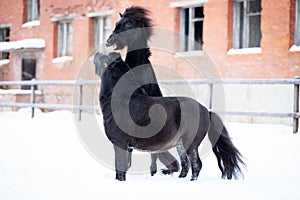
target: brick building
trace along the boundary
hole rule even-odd
[[[80,68],[97,44],[104,42],[106,37],[110,33],[119,17],[118,13],[123,12],[125,8],[134,5],[141,5],[152,11],[155,27],[183,33],[198,42],[199,46],[186,39],[176,41],[180,55],[184,57],[201,57],[203,50],[207,52],[213,61],[219,73],[222,78],[291,78],[300,74],[300,0],[188,0],[184,1],[174,0],[149,1],[145,0],[67,0],[63,1],[51,0],[16,0],[8,1],[0,0],[0,81],[9,80],[27,80],[33,78],[40,80],[72,80],[77,78]],[[184,63],[179,61],[175,54],[165,56],[160,52],[153,51],[152,62],[169,65],[176,70],[193,78],[193,73],[185,72]],[[66,102],[69,97],[61,94],[59,98],[55,97],[57,102]],[[167,78],[157,69],[159,78]],[[53,101],[53,98],[45,101]]]

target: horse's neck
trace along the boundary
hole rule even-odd
[[[126,59],[125,60],[126,64],[128,64],[130,68],[135,68],[133,67],[139,66],[144,64],[148,64],[150,63],[149,59],[148,59],[151,53],[149,49],[150,48],[142,48],[144,49],[128,50],[128,51],[126,55]]]

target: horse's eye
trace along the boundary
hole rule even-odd
[[[125,25],[125,29],[131,29],[132,27],[132,23],[126,23]]]

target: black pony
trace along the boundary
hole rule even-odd
[[[107,46],[115,46],[115,50],[123,49],[127,45],[127,52],[125,62],[128,66],[132,69],[139,66],[143,66],[140,76],[136,77],[136,79],[140,85],[143,85],[142,88],[149,96],[163,97],[161,91],[158,85],[156,77],[150,62],[148,58],[151,54],[150,50],[147,43],[152,34],[152,28],[153,24],[151,19],[149,17],[150,12],[142,7],[138,7],[134,6],[134,7],[127,8],[123,14],[120,14],[121,19],[117,22],[114,30],[107,41]],[[152,176],[157,172],[157,167],[156,162],[157,158],[168,168],[161,171],[165,174],[169,174],[173,172],[179,171],[179,166],[177,161],[167,150],[166,152],[156,153],[151,154],[152,161],[150,169]],[[183,148],[179,145],[177,148],[181,161],[182,171],[188,171],[189,166],[189,162],[186,153],[182,151]],[[151,82],[150,84],[143,84],[146,76]],[[183,174],[179,175],[183,177]]]
[[[193,99],[185,97],[154,97],[148,96],[147,92],[143,89],[136,79],[137,71],[132,69],[123,61],[118,53],[111,53],[108,55],[97,53],[94,58],[94,62],[96,70],[96,74],[101,77],[100,103],[103,115],[105,131],[107,136],[114,146],[115,154],[116,179],[121,180],[126,180],[126,172],[129,167],[128,163],[129,155],[128,149],[136,149],[151,152],[156,152],[165,151],[182,143],[192,167],[192,175],[191,180],[196,180],[202,167],[202,163],[198,154],[198,148],[207,133],[210,141],[214,144],[213,151],[217,158],[219,167],[222,173],[222,177],[230,179],[237,176],[241,171],[239,164],[244,164],[241,158],[241,155],[232,143],[227,131],[221,120],[215,113],[211,113],[203,106]],[[131,128],[130,119],[140,126],[145,126],[154,125],[149,129],[145,129],[137,127]],[[127,107],[131,113],[123,112]]]

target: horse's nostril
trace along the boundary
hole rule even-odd
[[[113,35],[110,35],[106,42],[106,45],[112,45],[113,41],[114,43],[114,39]]]

